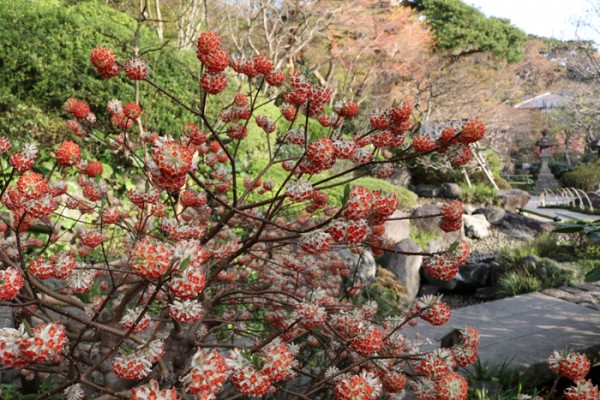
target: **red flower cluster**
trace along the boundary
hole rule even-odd
[[[567,400],[595,400],[600,399],[600,389],[590,381],[585,379],[589,372],[591,366],[588,357],[584,354],[571,351],[570,352],[564,351],[560,352],[556,350],[548,357],[548,362],[550,371],[565,378],[575,382],[575,385],[568,388],[564,391],[564,395]]]
[[[106,373],[106,360],[120,379],[145,380],[131,391],[132,399],[174,399],[185,390],[191,397],[214,399],[225,385],[245,396],[261,397],[294,386],[302,395],[324,397],[329,389],[337,399],[369,399],[402,396],[405,389],[421,399],[465,399],[467,383],[452,370],[475,362],[480,334],[471,326],[461,331],[458,345],[427,354],[402,328],[421,320],[440,326],[450,319],[450,308],[438,298],[429,295],[400,311],[382,308],[362,294],[375,277],[363,267],[365,258],[393,247],[384,225],[400,205],[396,195],[368,189],[373,181],[337,193],[334,189],[367,172],[383,180],[393,174],[399,151],[413,157],[436,150],[457,166],[471,158],[469,144],[482,138],[485,130],[480,121],[469,121],[459,130],[445,129],[437,141],[432,134],[408,135],[412,110],[409,101],[373,111],[364,132],[352,131],[347,118],[356,118],[361,110],[357,101],[334,99],[334,90],[314,84],[298,69],[288,75],[275,69],[280,61],[260,53],[252,58],[230,57],[216,32],[203,32],[198,39],[197,55],[202,64],[201,93],[215,95],[227,88],[230,65],[239,80],[256,80],[230,97],[209,104],[228,104],[215,112],[212,106],[192,113],[194,118],[167,133],[141,129],[153,120],[140,124],[144,100],[124,104],[114,98],[105,105],[111,124],[96,118],[86,103],[73,98],[65,101],[68,133],[84,139],[65,140],[58,143],[50,174],[45,164],[36,166],[37,147],[21,145],[8,159],[12,169],[0,200],[9,213],[0,224],[4,269],[0,271],[1,301],[17,300],[18,317],[33,321],[74,317],[74,324],[45,323],[29,331],[0,329],[0,364],[20,369],[39,361],[47,365],[27,369],[27,374],[49,371],[67,378],[69,369],[85,369],[87,382],[70,382],[64,397],[76,400],[86,395],[80,384],[91,383],[85,391],[94,390],[98,372]],[[89,56],[101,76],[114,77],[122,67],[128,78],[155,86],[147,77],[148,63],[138,56],[119,64],[112,49],[97,46]],[[452,279],[470,252],[465,241],[424,261],[424,270],[438,279]],[[579,381],[566,396],[592,396],[595,389],[582,381],[586,366],[581,357],[570,356],[560,361],[559,372]],[[124,171],[88,158],[88,149],[78,147],[93,141],[114,150],[126,169],[122,180],[111,180]],[[440,229],[449,232],[461,229],[463,204],[453,200],[442,207]],[[278,90],[279,112],[263,106],[259,91],[286,83],[290,86]],[[259,149],[269,161],[253,160],[244,141],[249,137],[265,140]],[[160,384],[151,379],[166,366],[174,376]],[[68,363],[60,363],[67,335],[72,339]],[[0,137],[0,155],[10,151],[11,141]],[[111,336],[121,344],[106,349],[98,346]],[[80,366],[82,355],[95,363]],[[102,161],[111,155],[102,149]],[[323,128],[313,132],[315,122]]]
[[[92,50],[90,55],[90,59],[97,71],[102,77],[107,78],[111,78],[116,76],[120,71],[120,66],[116,62],[116,56],[113,51],[113,50],[106,47],[97,47]]]
[[[445,232],[451,232],[460,230],[462,227],[463,205],[459,200],[450,200],[443,205],[441,212],[442,219],[439,226]]]

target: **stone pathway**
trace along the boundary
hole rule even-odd
[[[539,196],[533,195],[527,204],[524,208],[525,211],[530,210],[542,214],[547,215],[552,218],[557,217],[564,218],[564,216],[571,217],[578,219],[587,220],[594,220],[600,218],[600,216],[589,215],[569,210],[562,209],[558,208],[538,208]],[[539,219],[543,220],[550,221],[550,219],[546,219],[542,217],[537,216],[533,214],[528,214],[527,216],[535,219]],[[548,204],[552,204],[551,200]]]
[[[588,307],[600,311],[600,282],[594,282],[590,283],[587,283],[574,286],[564,286],[557,288],[548,289],[543,291],[544,294],[563,300]]]
[[[479,351],[480,359],[483,365],[500,367],[504,365],[509,368],[523,368],[528,376],[543,381],[551,377],[547,367],[547,359],[552,350],[565,348],[585,352],[596,360],[600,355],[600,312],[588,306],[598,304],[597,290],[600,290],[599,282],[586,289],[576,289],[586,293],[582,298],[596,299],[596,303],[586,306],[577,304],[554,297],[559,292],[554,292],[553,296],[540,293],[532,293],[505,299],[469,306],[452,311],[451,321],[441,327],[434,327],[421,321],[417,328],[406,328],[404,332],[410,338],[414,338],[417,334],[422,338],[429,338],[435,340],[434,345],[437,347],[441,338],[454,329],[460,329],[470,325],[479,329],[481,336]],[[562,293],[574,294],[563,289],[558,290]]]

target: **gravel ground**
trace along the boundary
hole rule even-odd
[[[484,259],[488,259],[497,255],[499,250],[504,247],[518,247],[534,239],[534,232],[521,229],[516,229],[513,227],[501,225],[492,227],[491,231],[491,235],[484,239],[477,240],[473,239],[470,240],[471,246],[470,262],[477,262]]]

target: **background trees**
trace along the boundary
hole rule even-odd
[[[5,2],[2,11],[3,20],[12,26],[0,40],[6,51],[0,76],[6,83],[0,90],[0,108],[4,111],[11,109],[14,115],[10,120],[0,115],[0,128],[9,132],[57,131],[59,123],[54,110],[60,103],[58,89],[68,89],[79,95],[96,92],[102,80],[85,73],[87,68],[73,72],[60,63],[65,60],[84,60],[92,42],[125,48],[131,43],[116,36],[133,38],[140,14],[143,21],[140,33],[141,53],[151,61],[151,68],[165,77],[168,86],[184,94],[183,76],[191,80],[200,79],[193,63],[193,37],[208,21],[223,27],[225,43],[248,57],[264,52],[272,52],[277,67],[289,68],[291,63],[334,91],[347,93],[367,109],[375,109],[388,95],[399,101],[406,99],[415,105],[415,129],[432,130],[436,124],[464,118],[468,111],[474,111],[485,120],[491,132],[487,142],[505,157],[517,143],[533,143],[548,121],[516,112],[510,107],[526,98],[548,91],[568,91],[573,93],[570,110],[563,110],[561,126],[571,125],[572,135],[586,137],[589,144],[596,140],[594,97],[587,94],[595,92],[594,47],[579,51],[576,44],[541,38],[527,38],[507,21],[486,17],[475,9],[457,0],[384,1],[376,0],[344,1],[340,0],[292,1],[253,0],[249,1],[156,0],[114,1],[107,2],[40,2],[36,7],[25,7],[23,2]],[[163,130],[182,116],[174,108],[150,122],[150,129]],[[19,56],[24,50],[36,56],[24,64]],[[119,89],[112,85],[107,92],[117,96]],[[30,21],[39,19],[48,22],[32,26]],[[166,54],[176,54],[175,60],[165,58]],[[57,64],[43,63],[55,59]]]

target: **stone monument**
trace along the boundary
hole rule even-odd
[[[545,189],[554,190],[559,187],[559,183],[555,178],[550,169],[548,163],[553,154],[552,148],[556,145],[551,139],[547,137],[549,132],[545,129],[541,131],[543,138],[538,143],[540,150],[540,155],[541,165],[535,186],[535,193],[538,194],[542,193]]]

